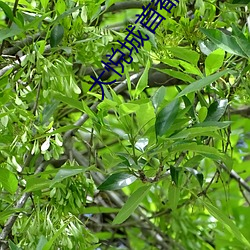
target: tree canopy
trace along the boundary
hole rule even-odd
[[[248,0],[210,1],[200,0],[148,1],[88,0],[8,0],[0,2],[0,201],[0,249],[20,250],[25,249],[43,250],[54,249],[134,249],[178,249],[182,250],[203,249],[238,250],[250,249],[250,171],[249,167],[250,155],[250,74],[250,19]],[[146,27],[152,13],[159,16],[154,25]]]

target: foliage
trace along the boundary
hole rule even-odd
[[[133,63],[124,65],[123,78],[116,78],[115,74],[106,74],[104,80],[112,81],[116,79],[116,83],[104,86],[105,99],[101,101],[101,91],[99,85],[89,91],[93,82],[90,76],[100,75],[103,68],[101,61],[107,61],[106,55],[120,46],[117,40],[123,41],[126,35],[126,27],[135,20],[135,16],[148,1],[115,1],[63,0],[53,1],[19,0],[0,2],[0,110],[0,190],[0,221],[1,225],[0,238],[1,249],[185,249],[250,249],[249,215],[250,193],[249,176],[250,118],[249,53],[250,49],[248,1],[182,0],[170,15],[158,9],[166,19],[158,28],[155,35],[138,25],[138,29],[150,38],[137,52],[132,53]]]

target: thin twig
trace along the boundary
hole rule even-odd
[[[237,174],[234,170],[230,170],[224,165],[226,164],[220,163],[222,164],[218,164],[220,168],[221,168],[227,172],[230,176],[232,179],[236,180],[239,184],[240,185],[247,191],[250,192],[250,186]]]

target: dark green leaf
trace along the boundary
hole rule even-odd
[[[178,186],[179,174],[179,172],[182,170],[179,168],[175,168],[177,167],[170,166],[170,173],[172,181],[174,182],[176,186]]]
[[[202,187],[204,179],[204,177],[202,173],[193,168],[186,167],[185,169],[193,175],[195,176],[199,183],[201,187]]]
[[[63,37],[64,33],[64,29],[62,25],[60,24],[57,25],[52,29],[50,39],[50,43],[51,47],[56,47],[61,41]]]
[[[174,100],[164,108],[162,109],[156,117],[155,127],[156,135],[157,136],[161,136],[165,134],[169,129],[174,122],[178,113],[179,108],[179,104],[178,99],[176,99]]]
[[[232,54],[239,55],[239,56],[246,57],[246,55],[237,42],[236,38],[235,37],[224,34],[222,31],[215,29],[208,29],[200,28],[201,31],[213,42],[220,48]]]
[[[10,7],[5,3],[2,1],[0,1],[0,8],[2,8],[6,16],[12,21],[14,20],[14,16],[12,11]]]
[[[224,114],[226,110],[228,104],[228,100],[226,99],[221,99],[223,100],[216,101],[210,105],[208,109],[208,113],[206,118],[204,122],[213,121],[217,122],[217,121],[221,120],[220,119]]]
[[[249,0],[233,0],[232,4],[242,4],[246,5],[249,4]]]
[[[134,211],[136,209],[143,199],[147,194],[151,186],[149,185],[144,185],[136,190],[132,195],[130,195],[127,201],[121,209],[117,215],[112,223],[113,224],[120,224],[126,220]]]
[[[113,174],[106,179],[98,188],[100,190],[117,190],[129,185],[135,181],[136,179],[137,178],[133,175],[124,172],[121,172]]]

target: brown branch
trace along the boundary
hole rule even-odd
[[[15,54],[26,46],[30,45],[36,41],[39,40],[44,37],[46,33],[44,32],[40,32],[38,33],[37,33],[32,36],[28,36],[24,39],[13,44],[13,47],[7,48],[3,50],[3,55],[15,55]]]

